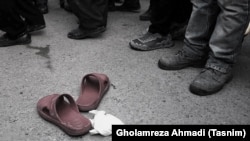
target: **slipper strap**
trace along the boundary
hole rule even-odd
[[[58,120],[62,122],[62,121],[59,116],[57,110],[56,106],[60,99],[62,98],[63,101],[65,99],[62,97],[68,98],[66,99],[70,102],[69,103],[73,110],[77,111],[78,112],[79,112],[78,108],[73,98],[68,94],[60,94],[62,95],[58,95],[52,98],[50,103],[51,103],[49,110],[50,116],[53,118]]]
[[[93,76],[91,77],[95,77],[98,81],[99,85],[99,92],[100,94],[102,90],[103,91],[106,87],[108,85],[109,79],[106,75],[95,73],[90,73],[92,74],[88,74],[83,77],[82,82],[82,86],[85,86],[83,85],[85,80],[86,79],[88,79],[86,78]]]

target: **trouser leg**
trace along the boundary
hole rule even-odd
[[[132,5],[136,5],[141,2],[138,0],[125,0],[124,3],[125,4]]]
[[[183,49],[186,53],[197,56],[206,56],[209,50],[209,48],[208,43],[213,30],[216,23],[218,12],[219,14],[219,8],[214,0],[191,0],[192,4],[193,4],[193,8],[188,25],[186,30]]]
[[[154,3],[155,4],[157,0],[150,0],[150,7],[151,9],[153,5],[154,7]]]
[[[48,4],[48,0],[34,0],[36,4],[41,5],[47,5]]]
[[[233,65],[236,61],[236,59],[241,49],[241,47],[244,36],[245,31],[249,23],[249,0],[239,0],[235,1],[227,0],[218,0],[217,2],[219,6],[221,11],[219,15],[218,16],[216,24],[209,42],[209,46],[211,50],[209,55],[209,59],[207,63],[207,66],[223,72],[225,72],[229,69],[231,69]]]
[[[154,33],[159,33],[163,35],[165,35],[169,33],[170,31],[170,26],[172,21],[173,21],[175,14],[175,9],[177,4],[180,4],[176,1],[178,0],[155,0],[154,5],[152,8],[152,13],[150,21],[151,21],[151,25],[149,27],[149,32]]]
[[[191,4],[190,0],[175,0],[178,2],[173,6],[175,6],[174,19],[173,18],[174,22],[179,23],[186,23],[186,25],[190,17],[192,10],[192,2]]]
[[[106,28],[107,22],[108,4],[108,0],[70,0],[69,3],[72,10],[74,14],[78,17],[80,24],[80,28],[91,29],[97,28],[98,27],[105,26]]]
[[[18,4],[20,14],[24,17],[26,22],[31,25],[41,25],[45,24],[44,16],[43,15],[34,4],[33,1],[34,0],[16,0],[17,2],[17,6]]]
[[[6,32],[9,37],[11,38],[15,38],[20,34],[26,31],[26,24],[22,18],[20,16],[16,1],[17,0],[7,0],[5,1],[1,0],[0,3],[0,29],[5,32]]]

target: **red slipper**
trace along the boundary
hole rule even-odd
[[[79,97],[76,101],[77,104],[80,111],[89,111],[97,108],[101,100],[104,95],[108,90],[110,86],[110,82],[108,77],[104,74],[96,73],[90,73],[92,74],[88,74],[83,77],[81,85],[81,93]]]
[[[91,128],[92,128],[90,120],[81,115],[76,104],[74,100],[70,95],[66,94],[61,94],[63,95],[57,94],[53,94],[48,96],[47,96],[40,99],[37,104],[37,110],[40,116],[46,120],[56,125],[62,129],[63,131],[69,135],[75,136],[82,135],[88,133]]]

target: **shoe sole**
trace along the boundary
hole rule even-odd
[[[173,41],[171,44],[167,44],[155,46],[151,48],[146,48],[148,49],[144,48],[141,48],[141,46],[138,46],[130,42],[129,44],[132,49],[140,51],[149,51],[158,49],[169,48],[174,46],[175,44]]]
[[[228,83],[232,80],[233,76],[231,76],[225,83],[225,84],[220,87],[219,88],[212,91],[209,91],[203,90],[192,85],[191,84],[189,88],[190,92],[191,92],[196,95],[201,96],[205,96],[214,94],[218,92]]]

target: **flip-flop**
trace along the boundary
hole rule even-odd
[[[81,87],[81,91],[80,95],[76,101],[77,104],[80,111],[88,111],[93,110],[97,108],[101,100],[105,94],[108,90],[110,86],[110,82],[108,77],[106,76],[108,75],[97,73],[91,73],[86,75],[85,75],[82,80]]]
[[[91,123],[89,119],[81,115],[77,106],[74,100],[70,95],[66,94],[54,94],[43,97],[39,100],[37,104],[37,110],[39,115],[46,120],[56,125],[62,129],[63,131],[69,135],[74,136],[82,135],[88,133],[89,131],[92,127]]]

